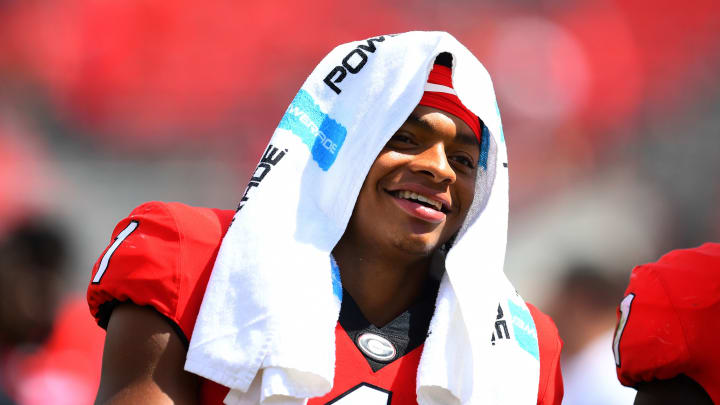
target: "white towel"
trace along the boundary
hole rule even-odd
[[[334,331],[340,310],[340,286],[331,269],[329,254],[345,230],[365,177],[380,150],[418,104],[435,58],[441,51],[453,54],[453,85],[461,102],[485,122],[483,149],[487,154],[477,179],[476,194],[469,214],[447,256],[434,314],[418,368],[417,389],[419,404],[530,404],[536,402],[539,370],[537,337],[531,315],[503,273],[507,231],[508,197],[507,159],[499,112],[489,74],[478,60],[451,35],[441,32],[412,32],[396,35],[387,35],[341,45],[330,52],[309,76],[278,126],[245,193],[233,223],[223,241],[190,342],[185,369],[232,388],[225,401],[229,404],[303,404],[307,398],[324,395],[332,388],[335,362]],[[504,316],[499,320],[498,304]]]

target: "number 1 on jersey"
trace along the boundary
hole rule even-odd
[[[102,277],[107,269],[109,261],[114,252],[125,239],[138,227],[139,223],[138,221],[131,221],[126,228],[121,231],[117,236],[115,240],[102,257],[96,274],[92,281],[95,284],[99,283]]]
[[[619,367],[621,363],[619,346],[625,326],[626,326],[630,312],[632,302],[635,297],[635,294],[629,293],[621,302],[620,307],[620,311],[621,315],[618,323],[614,338],[613,347],[613,351],[614,353],[616,366]]]

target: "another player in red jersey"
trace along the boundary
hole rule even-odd
[[[638,266],[633,270],[625,296],[618,309],[618,324],[613,344],[618,378],[622,384],[638,389],[635,404],[707,404],[720,403],[720,349],[717,342],[720,331],[720,243],[707,243],[695,248],[671,251],[654,263]]]
[[[437,104],[423,98],[410,116],[383,148],[367,174],[345,233],[332,251],[342,279],[342,304],[335,332],[336,365],[332,390],[322,397],[310,398],[308,404],[416,404],[416,377],[422,348],[426,339],[439,283],[429,273],[433,254],[444,247],[459,230],[467,216],[475,194],[475,182],[481,157],[482,122],[454,97]],[[137,208],[114,229],[112,241],[94,267],[88,295],[91,311],[107,334],[102,380],[98,396],[98,403],[222,403],[229,389],[183,370],[187,347],[222,238],[232,219],[233,211],[189,207],[178,203],[147,203]],[[561,343],[552,320],[529,305],[537,333],[540,369],[537,391],[537,404],[559,404],[563,395],[559,364]],[[425,194],[436,195],[425,204],[402,200],[414,210],[436,210],[432,218],[400,209],[385,188],[401,184],[426,198]],[[513,338],[505,322],[503,310],[499,306],[496,327],[497,333],[488,337],[488,346]],[[439,57],[433,70],[450,77],[452,62],[446,57]],[[446,201],[449,209],[432,208],[437,201]]]

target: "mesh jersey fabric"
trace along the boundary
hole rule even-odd
[[[110,243],[93,267],[92,279],[96,279],[98,271],[104,271],[98,282],[90,282],[87,293],[87,298],[91,313],[101,327],[106,327],[113,308],[120,302],[130,301],[138,305],[151,306],[172,323],[181,339],[186,342],[191,336],[202,299],[222,238],[232,219],[234,211],[189,206],[179,203],[148,202],[139,206],[117,225],[112,234]],[[320,404],[344,394],[350,395],[353,388],[365,382],[372,389],[384,389],[392,392],[392,404],[415,404],[415,381],[422,345],[374,373],[339,322],[335,329],[338,360],[333,388],[327,395],[309,400],[308,405]],[[562,343],[552,320],[533,306],[527,304],[537,328],[540,354],[540,373],[538,399],[538,405],[559,405],[563,391],[559,360]],[[229,389],[208,380],[203,380],[201,387],[201,404],[221,404]],[[117,245],[116,239],[135,221],[138,226]],[[109,257],[103,269],[103,259]]]

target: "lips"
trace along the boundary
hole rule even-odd
[[[400,190],[392,193],[394,197],[421,203],[424,205],[428,205],[429,207],[434,209],[438,211],[442,211],[443,206],[442,202],[433,199],[425,196],[411,191],[405,190]]]
[[[449,209],[447,207],[449,204],[437,198],[434,198],[425,194],[403,189],[404,190],[387,191],[393,197],[393,201],[403,210],[412,216],[433,223],[438,223],[444,220]]]

